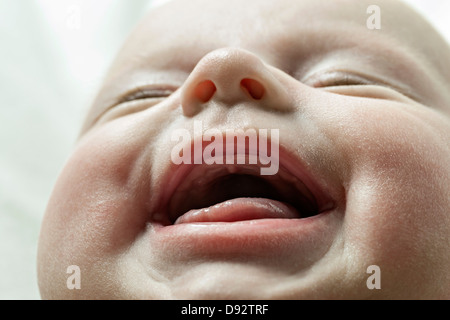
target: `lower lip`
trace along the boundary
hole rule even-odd
[[[316,251],[327,250],[332,241],[336,230],[336,220],[333,211],[324,212],[312,217],[304,218],[285,218],[291,216],[292,212],[281,212],[277,206],[274,213],[270,208],[265,209],[260,206],[254,208],[254,219],[238,220],[229,217],[237,217],[245,211],[245,215],[249,216],[250,204],[240,204],[236,208],[240,206],[243,211],[233,213],[227,206],[223,208],[216,208],[216,217],[222,217],[223,221],[212,221],[199,214],[173,225],[165,226],[152,222],[152,231],[149,235],[153,249],[175,252],[179,255],[205,254],[224,255],[241,253],[246,254],[276,256],[284,252],[292,254],[292,250],[306,254]]]
[[[189,223],[216,222],[233,222],[262,219],[288,219],[299,218],[298,212],[290,206],[284,203],[274,200],[263,198],[235,198],[212,206],[207,208],[191,210],[180,217],[174,224]]]

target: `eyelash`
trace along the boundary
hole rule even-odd
[[[379,86],[387,88],[397,92],[408,98],[417,102],[421,103],[421,99],[407,88],[400,85],[396,85],[385,80],[378,78],[353,72],[343,71],[337,70],[339,71],[327,71],[314,74],[302,82],[314,88],[330,88],[334,87],[357,86]]]
[[[117,105],[120,104],[139,100],[152,99],[160,99],[169,97],[176,89],[176,88],[162,86],[158,87],[153,86],[149,87],[137,87],[127,92],[118,99]]]
[[[369,79],[369,77],[362,76],[354,73],[345,72],[341,71],[334,71],[332,72],[322,72],[315,74],[304,81],[303,82],[315,88],[321,88],[339,86],[345,86],[368,85],[386,85],[384,82],[373,79]]]

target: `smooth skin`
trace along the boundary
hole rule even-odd
[[[369,30],[366,26],[368,1],[259,0],[175,1],[150,12],[134,30],[118,55],[88,115],[79,140],[57,182],[47,208],[39,240],[38,273],[40,290],[43,299],[402,299],[450,299],[450,71],[450,49],[443,39],[416,13],[399,1],[378,1],[381,11],[381,30]],[[204,122],[204,129],[275,128],[280,129],[280,144],[298,155],[335,201],[334,211],[324,220],[325,233],[316,232],[311,239],[282,237],[260,244],[268,248],[265,252],[244,244],[240,250],[210,251],[186,238],[173,240],[177,245],[164,244],[156,238],[154,213],[158,200],[165,191],[164,175],[170,166],[171,132],[179,127],[191,130],[195,120]],[[81,290],[67,290],[67,268],[77,264],[81,271]],[[381,290],[369,290],[366,285],[369,265],[378,265],[381,271]],[[242,79],[257,81],[240,87]]]

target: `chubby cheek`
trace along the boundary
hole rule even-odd
[[[134,177],[150,172],[147,164],[142,162],[143,144],[146,137],[137,131],[130,132],[127,126],[117,122],[111,131],[107,125],[80,141],[59,177],[48,205],[42,226],[38,254],[39,281],[42,288],[56,286],[68,294],[73,293],[66,290],[67,266],[78,265],[83,276],[83,283],[95,286],[102,277],[111,277],[116,259],[132,242],[141,229],[145,226],[146,210],[144,206],[146,193],[141,190],[149,190],[141,183],[146,183],[145,179],[138,181]],[[85,288],[81,293],[90,292]]]
[[[388,109],[381,105],[377,110],[369,108],[348,115],[348,121],[340,146],[346,149],[351,168],[346,179],[346,188],[347,204],[343,231],[345,239],[345,250],[348,257],[355,258],[361,268],[366,268],[371,265],[378,265],[382,270],[384,289],[381,294],[392,293],[409,288],[408,294],[417,294],[418,285],[422,288],[421,294],[427,296],[427,284],[429,289],[444,285],[446,292],[450,291],[448,272],[450,265],[450,257],[448,249],[450,245],[450,158],[448,141],[450,129],[446,121],[441,121],[436,113],[401,109],[394,106]]]

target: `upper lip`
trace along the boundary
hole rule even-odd
[[[259,176],[261,164],[253,165],[241,165],[235,164],[231,165],[221,164],[212,165],[202,164],[186,164],[176,165],[172,163],[164,174],[162,179],[164,191],[159,195],[159,204],[156,211],[160,215],[159,220],[168,225],[173,224],[177,218],[193,208],[189,207],[189,199],[180,192],[181,188],[188,192],[193,189],[195,183],[196,188],[202,187],[209,189],[205,185],[234,174],[246,175],[250,177],[258,177],[266,181],[270,184],[284,185],[283,190],[289,190],[290,195],[280,194],[281,199],[275,199],[281,201],[291,199],[299,199],[292,203],[288,203],[295,207],[304,204],[308,204],[308,215],[316,215],[334,208],[334,202],[326,188],[298,156],[279,145],[279,168],[278,173],[273,176]],[[199,176],[205,177],[202,181],[195,180]],[[278,189],[275,185],[274,190]]]

